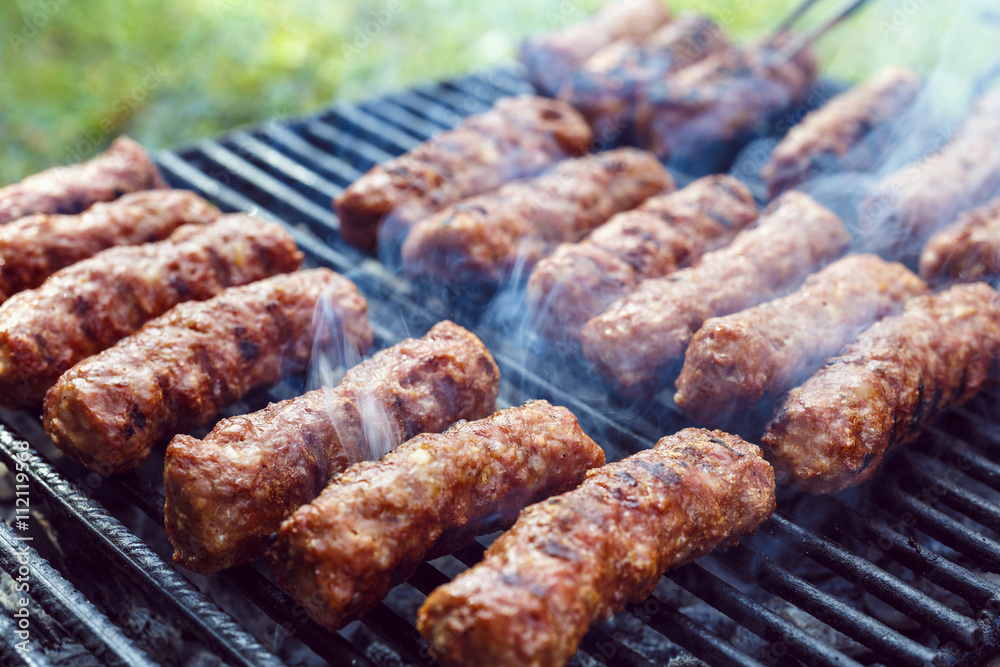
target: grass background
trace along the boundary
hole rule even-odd
[[[455,0],[370,0],[365,2],[288,0],[278,3],[255,0],[175,0],[169,4],[151,0],[5,0],[0,5],[0,136],[3,142],[0,185],[47,166],[84,159],[104,148],[114,136],[126,132],[156,150],[219,134],[240,125],[307,113],[339,99],[355,99],[512,61],[520,38],[580,19],[601,5],[603,0],[509,0],[492,4]],[[885,63],[903,63],[930,75],[943,103],[961,106],[967,100],[971,76],[984,72],[1000,54],[1000,9],[991,9],[989,0],[871,0],[863,10],[818,42],[823,72],[846,81],[858,81]],[[669,0],[673,9],[694,9],[714,17],[741,43],[767,33],[799,0]],[[843,3],[825,0],[804,24],[814,24]]]

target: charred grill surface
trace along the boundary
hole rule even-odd
[[[133,245],[163,240],[183,224],[207,224],[219,217],[220,211],[193,192],[178,190],[149,190],[128,194],[107,203],[97,203],[79,215],[41,213],[24,217],[0,227],[0,303],[19,291],[37,287],[55,271],[92,256],[103,250],[120,245]]]
[[[530,269],[561,242],[572,242],[616,213],[633,208],[651,196],[674,188],[673,180],[653,154],[633,148],[621,148],[562,162],[550,172],[531,180],[505,185],[495,192],[466,199],[414,225],[402,247],[403,269],[411,275],[441,279],[495,281],[511,275],[516,268]]]
[[[164,472],[167,534],[175,549],[174,560],[188,569],[205,573],[251,562],[264,553],[269,537],[288,515],[317,496],[330,479],[353,463],[377,457],[417,434],[441,431],[460,419],[478,419],[492,413],[498,392],[499,371],[492,357],[476,336],[447,320],[434,326],[422,339],[407,339],[349,370],[338,386],[319,389],[250,414],[223,419],[202,441],[186,435],[176,436],[168,447]]]
[[[634,291],[642,280],[661,277],[697,260],[706,252],[721,247],[758,218],[758,211],[752,195],[742,183],[730,176],[716,175],[697,180],[679,191],[651,198],[634,210],[618,214],[592,232],[582,242],[560,245],[551,256],[542,260],[532,272],[527,286],[526,301],[534,325],[548,337],[555,340],[579,340],[581,330],[588,320],[600,314],[617,299]]]
[[[475,422],[460,422],[444,433],[418,435],[377,461],[356,464],[334,479],[318,498],[302,507],[283,523],[276,542],[270,549],[267,557],[279,583],[305,607],[314,621],[333,631],[367,611],[395,585],[409,578],[424,560],[449,553],[478,535],[510,524],[524,506],[573,488],[582,481],[587,470],[604,464],[604,451],[582,431],[570,410],[541,401],[534,401]]]
[[[0,224],[36,213],[61,214],[78,214],[97,202],[109,201],[129,192],[166,187],[164,180],[146,150],[138,143],[126,137],[120,137],[114,141],[107,151],[89,161],[69,166],[52,168],[31,176],[18,183],[0,189]]]
[[[418,627],[435,656],[447,665],[528,665],[540,667],[563,665],[571,659],[590,624],[649,596],[665,571],[697,559],[717,546],[754,531],[775,509],[774,474],[757,446],[720,431],[688,429],[660,440],[655,447],[591,472],[579,488],[526,508],[510,530],[495,541],[481,562],[432,593],[418,612]]]
[[[529,80],[542,95],[553,96],[569,81],[578,67],[601,49],[619,40],[643,40],[671,19],[662,0],[636,0],[632,2],[609,3],[601,10],[584,21],[574,23],[559,31],[547,33],[525,40],[520,49],[520,59],[527,71]]]
[[[873,131],[903,114],[913,103],[920,89],[920,79],[910,70],[900,67],[890,67],[882,70],[865,82],[835,97],[818,109],[808,114],[776,147],[762,173],[772,198],[822,173],[841,169],[866,170],[875,163],[886,143],[870,139]]]
[[[811,273],[841,255],[848,247],[850,240],[842,222],[833,214],[802,193],[790,191],[774,202],[756,226],[741,232],[729,245],[704,256],[698,264],[661,278],[644,281],[635,292],[616,301],[605,311],[587,323],[582,334],[584,352],[595,368],[625,394],[648,397],[660,388],[680,366],[688,342],[705,320],[739,311],[791,292]]]
[[[39,406],[46,392],[64,372],[82,359],[107,348],[182,301],[207,299],[226,288],[297,269],[303,257],[292,238],[281,225],[263,222],[242,214],[231,214],[205,226],[187,225],[178,229],[165,241],[144,245],[111,248],[54,273],[38,288],[18,293],[0,306],[0,400],[9,405]]]
[[[762,440],[781,478],[812,493],[832,493],[863,482],[873,475],[887,450],[914,440],[945,408],[962,404],[982,389],[1000,381],[1000,296],[985,283],[956,286],[938,294],[916,297],[908,302],[902,314],[877,322],[782,401]]]
[[[156,444],[180,431],[206,425],[221,409],[255,389],[272,385],[286,373],[304,371],[314,345],[313,313],[322,299],[333,314],[331,327],[314,333],[340,341],[352,357],[362,354],[371,344],[374,336],[367,319],[367,303],[352,282],[328,269],[317,269],[282,275],[224,291],[207,301],[182,303],[114,346],[72,367],[47,393],[43,414],[46,431],[56,445],[72,458],[105,475],[133,469],[141,463]]]
[[[684,365],[676,383],[675,401],[695,422],[724,429],[737,417],[760,411],[762,401],[775,398],[797,384],[866,328],[881,318],[899,313],[907,299],[927,292],[926,284],[901,264],[888,262],[874,255],[851,255],[833,263],[811,276],[793,294],[729,315],[707,320],[692,338],[685,355]]]
[[[586,153],[592,140],[591,131],[580,114],[564,102],[529,96],[501,99],[489,112],[467,118],[458,128],[438,134],[407,153],[374,167],[344,190],[334,203],[341,225],[341,235],[345,242],[363,250],[373,250],[378,242],[390,246],[401,241],[414,223],[462,199],[493,190],[508,181],[536,175],[561,159]]]

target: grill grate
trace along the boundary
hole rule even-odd
[[[834,497],[806,498],[781,491],[778,512],[757,537],[668,574],[652,597],[590,630],[573,664],[646,665],[690,662],[692,655],[714,665],[973,665],[1000,648],[1000,539],[1000,466],[991,460],[1000,447],[996,396],[987,396],[947,415],[920,445],[896,455],[875,484]],[[495,354],[503,375],[501,401],[512,404],[537,396],[568,406],[615,460],[686,424],[667,398],[635,406],[610,395],[587,368],[561,362],[559,368],[525,336],[505,335],[519,324],[497,306],[512,296],[414,284],[343,243],[329,200],[367,169],[491,106],[498,97],[531,90],[515,71],[500,70],[333,108],[307,118],[281,119],[157,157],[170,183],[199,191],[223,207],[286,222],[311,263],[329,266],[353,278],[368,298],[378,347],[389,345],[446,317],[473,328]],[[163,536],[136,531],[121,506],[137,510],[162,527],[163,493],[152,481],[162,468],[95,481],[57,455],[35,415],[1,412],[0,459],[12,470],[26,440],[30,459],[23,463],[34,500],[104,559],[109,577],[122,578],[142,595],[150,609],[174,619],[184,634],[228,664],[278,665],[288,646],[304,646],[332,665],[429,664],[433,662],[413,626],[413,603],[482,557],[484,546],[476,541],[447,558],[422,565],[416,575],[358,623],[335,635],[320,629],[261,570],[242,566],[210,578],[184,577],[164,560]],[[143,665],[163,657],[148,649],[146,636],[113,623],[110,611],[85,599],[74,583],[34,552],[32,600],[101,662]],[[5,664],[47,665],[45,653],[14,651],[10,618],[0,617],[0,654]],[[17,572],[13,531],[0,526],[0,568]],[[219,587],[246,599],[252,612],[226,612]],[[253,616],[272,619],[264,633]]]

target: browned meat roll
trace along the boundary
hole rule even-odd
[[[870,168],[879,156],[880,149],[884,148],[883,142],[867,141],[873,130],[898,117],[906,111],[915,100],[920,89],[920,79],[911,71],[902,67],[887,67],[863,83],[833,98],[820,108],[806,115],[802,122],[791,129],[786,137],[778,144],[764,168],[762,174],[772,198],[808,180],[819,173],[845,169],[862,170]]]
[[[182,224],[206,224],[215,220],[221,212],[195,193],[181,190],[149,190],[128,194],[108,203],[99,203],[79,215],[51,214],[33,214],[0,227],[0,303],[16,292],[39,286],[47,277],[56,271],[113,246],[138,244],[163,240]]]
[[[777,116],[803,100],[816,75],[815,58],[807,48],[792,59],[784,58],[768,45],[744,50],[729,49],[717,52],[698,63],[680,70],[649,86],[637,102],[634,129],[638,145],[653,152],[664,161],[690,173],[706,173],[726,166],[738,147]]]
[[[226,287],[243,284],[299,268],[302,257],[290,235],[280,226],[237,214],[223,216],[209,226],[187,225],[176,230],[167,240],[155,243],[112,248],[54,273],[38,288],[17,293],[0,306],[0,401],[8,405],[38,405],[59,376],[79,361],[106,348],[140,328],[146,322],[184,301],[208,299]]]
[[[619,39],[642,39],[669,21],[670,17],[662,0],[631,0],[627,3],[611,0],[600,11],[583,21],[573,23],[557,31],[543,34],[525,40],[521,45],[520,58],[526,69],[528,78],[541,94],[553,97],[571,77],[579,65],[601,49]]]
[[[757,225],[740,233],[731,244],[704,256],[698,264],[661,278],[644,281],[635,292],[616,301],[604,312],[586,323],[582,336],[584,352],[596,369],[624,393],[644,397],[651,395],[678,369],[688,342],[705,320],[735,312],[788,293],[796,288],[808,275],[842,254],[851,241],[840,219],[803,193],[792,191],[777,199],[763,215]]]
[[[634,118],[636,100],[644,96],[648,87],[671,73],[700,61],[716,52],[730,47],[725,35],[720,27],[705,17],[689,14],[685,14],[668,23],[644,39],[621,39],[603,48],[584,62],[560,91],[559,98],[567,101],[583,114],[591,126],[598,141],[613,142],[626,133]]]
[[[585,120],[565,102],[531,96],[500,99],[489,112],[468,118],[457,129],[441,133],[405,154],[374,167],[348,187],[333,203],[341,224],[341,235],[347,243],[366,251],[374,249],[378,240],[390,244],[399,242],[415,222],[464,198],[491,191],[507,181],[536,175],[563,158],[586,153],[592,140],[592,134]]]
[[[269,537],[294,510],[315,498],[332,477],[355,462],[379,457],[418,433],[439,432],[460,419],[479,419],[493,412],[498,391],[499,371],[488,350],[474,334],[446,320],[434,326],[423,339],[407,339],[349,370],[337,387],[327,387],[278,403],[252,414],[224,419],[202,440],[178,434],[168,446],[164,473],[166,530],[174,549],[174,561],[201,574],[251,562],[264,553]]]
[[[908,302],[902,314],[879,321],[802,384],[788,393],[762,439],[782,483],[791,483],[812,493],[833,493],[871,478],[887,450],[911,442],[945,409],[965,402],[981,389],[1000,382],[1000,296],[985,283],[956,286],[938,294],[916,297]]]
[[[996,280],[1000,275],[1000,197],[981,207],[963,213],[957,220],[932,236],[922,251],[919,264],[921,277],[934,284],[956,281],[967,282],[979,280]]]
[[[483,281],[500,280],[516,269],[529,270],[560,243],[579,240],[582,235],[618,212],[633,208],[652,195],[675,188],[673,180],[653,154],[633,148],[621,148],[563,162],[550,172],[529,181],[508,184],[493,192],[464,200],[414,224],[402,248],[403,268],[412,276]]]
[[[660,440],[655,447],[591,472],[577,489],[526,508],[512,528],[492,545],[481,562],[431,593],[419,611],[417,623],[433,654],[446,666],[556,667],[569,662],[590,625],[650,595],[665,571],[695,560],[718,546],[755,530],[775,509],[774,473],[757,446],[720,431],[688,429]]]
[[[535,400],[475,422],[460,422],[442,434],[424,434],[413,438],[378,461],[357,463],[332,480],[319,497],[296,511],[282,525],[277,540],[267,554],[278,583],[305,607],[312,619],[332,632],[368,611],[397,584],[406,580],[424,560],[449,553],[478,535],[510,524],[524,506],[578,486],[589,469],[604,465],[604,452],[583,432],[570,410]]]
[[[986,202],[1000,192],[1000,152],[995,148],[1000,142],[1000,90],[995,90],[980,97],[948,145],[918,164],[910,165],[882,180],[860,205],[859,222],[869,247],[880,254],[897,258],[908,258],[919,253],[922,246],[933,233],[955,219],[960,212]]]
[[[798,290],[787,296],[739,312],[705,321],[688,346],[682,370],[676,382],[675,402],[696,422],[715,427],[731,425],[735,417],[753,414],[763,401],[775,398],[800,382],[825,361],[877,320],[899,313],[907,299],[927,292],[927,285],[904,266],[875,256],[862,254],[846,256],[808,278]]]
[[[104,475],[132,470],[144,461],[154,445],[182,430],[204,426],[225,406],[238,400],[254,389],[271,386],[287,373],[304,371],[314,345],[313,314],[321,299],[332,316],[329,327],[318,333],[336,343],[322,347],[360,354],[369,348],[374,336],[367,317],[367,304],[354,283],[328,269],[315,269],[282,275],[225,290],[209,300],[180,304],[112,347],[81,362],[62,375],[46,396],[43,413],[45,429],[55,444],[71,458]]]
[[[142,190],[168,187],[144,147],[125,136],[115,140],[105,152],[86,162],[69,166],[52,168],[26,178],[22,181],[0,189],[0,224],[36,213],[63,214],[80,213],[95,203],[115,199],[126,193]]]
[[[642,280],[660,277],[697,260],[706,252],[721,247],[758,218],[758,210],[750,191],[737,179],[722,174],[702,178],[675,192],[651,198],[634,210],[621,213],[596,229],[579,243],[560,245],[552,255],[540,261],[531,274],[526,290],[526,301],[534,326],[552,340],[578,340],[587,321],[601,313],[617,299],[634,291]]]

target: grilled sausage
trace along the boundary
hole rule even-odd
[[[767,399],[773,399],[799,383],[826,360],[877,320],[900,312],[906,300],[927,291],[926,284],[901,264],[888,262],[874,255],[849,255],[811,276],[792,294],[733,314],[707,320],[693,337],[687,349],[674,400],[694,421],[714,427],[732,426],[734,417],[750,415]]]
[[[634,291],[642,280],[661,277],[700,258],[702,254],[726,244],[759,216],[752,194],[741,182],[729,176],[717,175],[702,178],[676,192],[650,198],[635,210],[620,213],[593,231],[580,243],[560,245],[551,256],[540,261],[531,274],[527,287],[526,300],[534,326],[551,339],[579,341],[581,330],[588,320],[600,314],[617,299]]]
[[[669,21],[670,17],[662,0],[631,0],[627,2],[608,2],[604,8],[585,20],[571,24],[563,29],[529,38],[522,43],[520,50],[520,59],[527,71],[528,78],[541,95],[554,96],[571,77],[578,66],[601,49],[619,39],[641,39],[649,35]]]
[[[306,608],[313,620],[332,632],[368,611],[396,585],[407,579],[426,559],[450,553],[476,536],[510,524],[524,506],[575,487],[583,480],[587,470],[604,464],[604,452],[582,431],[571,411],[536,400],[473,422],[461,422],[442,434],[420,434],[376,462],[360,462],[336,477],[317,499],[299,509],[282,524],[277,540],[267,554],[278,583]]]
[[[801,184],[820,173],[846,169],[865,170],[871,167],[879,156],[885,142],[872,140],[874,131],[904,113],[914,101],[920,89],[920,80],[912,71],[901,67],[887,67],[865,82],[833,98],[820,108],[811,112],[778,144],[764,168],[762,174],[772,198]]]
[[[964,213],[954,222],[932,236],[922,251],[919,264],[921,277],[934,284],[956,281],[967,282],[984,279],[993,280],[1000,276],[1000,197],[980,207]]]
[[[678,369],[688,342],[705,320],[735,312],[788,293],[796,288],[808,275],[843,253],[851,242],[842,222],[832,213],[803,193],[792,191],[782,196],[769,207],[756,226],[741,232],[731,244],[704,256],[698,264],[661,278],[644,281],[635,292],[616,301],[604,312],[586,323],[582,336],[584,353],[597,369],[623,393],[644,397],[652,394]]]
[[[610,142],[624,136],[634,117],[636,100],[645,95],[648,86],[675,71],[694,64],[714,53],[730,46],[721,28],[705,17],[686,13],[665,25],[644,39],[621,39],[603,48],[585,61],[559,93],[559,98],[569,102],[586,117],[598,140]]]
[[[164,474],[167,534],[175,549],[174,561],[196,572],[207,573],[252,561],[264,553],[269,537],[289,514],[317,496],[330,479],[351,464],[380,456],[418,433],[439,432],[459,419],[478,419],[492,413],[498,392],[499,370],[485,346],[472,333],[446,320],[436,325],[421,339],[408,339],[349,370],[337,387],[319,389],[250,414],[224,419],[201,441],[186,435],[177,435],[168,446]]]
[[[386,247],[401,240],[415,222],[464,198],[493,190],[505,182],[537,174],[566,157],[586,153],[593,137],[584,119],[565,102],[528,96],[501,99],[489,112],[468,118],[457,129],[441,133],[405,154],[374,167],[348,187],[334,202],[341,224],[341,235],[347,243],[366,251],[374,249],[378,239]]]
[[[216,208],[194,193],[180,190],[149,190],[128,194],[108,203],[98,203],[79,215],[49,214],[33,214],[0,227],[0,303],[15,293],[38,286],[52,273],[113,246],[138,244],[163,240],[182,224],[206,224],[215,220],[221,214]]]
[[[579,488],[526,508],[512,528],[492,545],[481,562],[431,593],[418,612],[417,626],[435,656],[450,667],[471,665],[553,667],[568,663],[590,625],[650,595],[665,571],[693,561],[720,545],[753,531],[775,510],[774,473],[757,446],[720,431],[688,429],[660,440],[655,447],[590,472]]]
[[[54,273],[37,289],[22,291],[0,305],[0,401],[9,405],[37,406],[61,374],[86,357],[107,348],[182,301],[208,299],[226,287],[242,284],[298,268],[302,257],[290,235],[280,226],[238,214],[223,216],[209,226],[187,225],[176,230],[167,240],[156,243],[112,248]]]
[[[981,389],[1000,382],[1000,296],[985,283],[956,286],[938,294],[916,297],[908,302],[902,314],[876,323],[784,399],[762,440],[782,480],[814,493],[833,493],[871,478],[887,450],[913,441],[943,410],[965,402]]]
[[[505,185],[495,192],[466,199],[414,225],[402,248],[403,266],[409,275],[447,279],[495,281],[511,274],[515,268],[529,270],[561,242],[577,241],[585,233],[618,212],[633,208],[652,195],[674,188],[673,180],[654,155],[632,148],[622,148],[559,163],[551,172],[531,180]]]
[[[0,189],[0,224],[36,213],[61,214],[78,214],[97,202],[109,201],[129,192],[168,187],[144,147],[125,136],[115,140],[105,152],[86,162],[69,166],[52,168],[26,178],[22,181]]]
[[[861,204],[859,221],[868,247],[884,256],[907,259],[919,253],[922,246],[933,233],[956,218],[960,212],[986,202],[1000,191],[1000,152],[994,149],[1000,141],[1000,90],[995,90],[980,97],[950,142],[938,152],[917,164],[911,165],[882,180]]]
[[[322,335],[344,344],[327,346],[360,355],[371,345],[374,336],[368,322],[366,302],[352,282],[327,268],[286,274],[223,291],[207,301],[181,303],[114,346],[81,362],[61,376],[47,394],[43,413],[45,429],[53,442],[73,459],[105,475],[132,470],[144,461],[154,445],[178,432],[206,425],[222,408],[258,388],[271,386],[286,373],[304,371],[314,344],[313,315],[322,298],[334,316]]]
[[[689,173],[710,173],[726,166],[740,146],[763,126],[804,99],[816,73],[815,58],[808,49],[791,59],[784,59],[769,46],[741,50],[732,49],[719,51],[691,66],[680,70],[651,85],[637,102],[634,129],[638,145],[651,151],[663,160]]]

